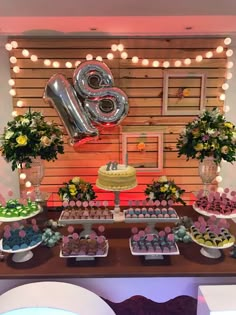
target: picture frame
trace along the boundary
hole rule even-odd
[[[163,115],[173,115],[177,116],[188,115],[198,115],[205,108],[206,86],[206,73],[191,73],[185,72],[179,73],[175,72],[165,71],[163,79]]]
[[[142,172],[150,172],[152,171],[159,172],[163,170],[163,132],[147,131],[141,132],[122,132],[122,163],[126,165],[130,165],[136,168],[137,171]],[[142,148],[138,145],[142,144]]]

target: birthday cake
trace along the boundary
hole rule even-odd
[[[101,188],[105,190],[118,191],[128,190],[133,188],[137,186],[136,175],[136,169],[133,167],[120,164],[113,162],[114,163],[109,162],[108,164],[100,167],[98,171],[98,178],[96,182],[97,187]]]

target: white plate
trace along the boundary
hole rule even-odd
[[[9,217],[11,218],[4,217],[0,217],[0,222],[14,222],[22,220],[31,218],[35,216],[40,213],[41,209],[40,207],[38,210],[34,212],[27,216],[17,217]]]
[[[60,250],[60,255],[58,255],[62,258],[80,258],[84,259],[89,258],[107,257],[109,248],[109,244],[107,239],[105,242],[106,242],[106,250],[104,254],[100,255],[64,255],[62,254],[62,250]]]
[[[225,219],[229,219],[236,218],[236,213],[229,215],[218,214],[212,213],[208,211],[204,210],[202,210],[196,206],[195,202],[193,205],[193,209],[200,214],[207,216],[216,216],[214,217]]]
[[[131,253],[134,256],[147,256],[160,255],[164,256],[169,255],[178,255],[180,254],[179,249],[177,243],[175,243],[176,251],[177,252],[167,252],[169,253],[161,252],[134,252],[132,248],[131,241],[131,237],[129,240],[129,245]]]
[[[226,244],[226,245],[220,247],[214,246],[210,246],[197,242],[197,241],[190,232],[189,234],[190,236],[193,242],[194,242],[200,246],[211,249],[225,249],[230,247],[234,245],[234,242]]]
[[[63,211],[60,216],[58,223],[61,224],[67,225],[70,224],[103,224],[107,224],[114,223],[114,218],[110,219],[62,219],[63,213],[65,211]]]
[[[7,250],[3,248],[3,243],[2,245],[3,239],[1,239],[0,242],[0,250],[4,252],[13,254],[16,253],[22,253],[26,251],[29,251],[35,248],[41,244],[42,242],[42,240],[33,246],[22,249],[16,250]]]
[[[175,223],[175,222],[179,221],[179,219],[178,215],[174,218],[157,218],[159,217],[153,218],[139,218],[141,217],[133,218],[129,218],[125,217],[125,215],[128,210],[125,210],[123,211],[124,215],[124,221],[127,223],[141,223],[139,222],[149,223],[160,222],[158,223],[165,222],[171,222]]]

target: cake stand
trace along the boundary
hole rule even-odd
[[[131,253],[134,256],[144,256],[145,260],[160,260],[164,259],[164,256],[178,255],[180,254],[178,246],[176,243],[174,244],[176,248],[176,251],[172,252],[163,252],[159,253],[152,251],[154,252],[139,252],[133,251],[132,245],[131,242],[131,237],[129,240],[129,245]]]
[[[12,259],[14,262],[19,263],[25,262],[29,260],[33,257],[33,253],[32,250],[41,244],[42,240],[33,246],[22,249],[16,250],[7,250],[3,248],[3,243],[2,245],[3,240],[1,238],[0,243],[0,251],[8,253],[13,254]]]
[[[32,213],[27,216],[9,217],[10,218],[6,217],[0,217],[0,222],[8,223],[13,222],[19,221],[27,219],[32,218],[41,212],[41,207],[39,206],[37,211],[36,211]]]
[[[209,216],[213,215],[217,218],[228,219],[235,219],[236,217],[236,213],[233,213],[228,215],[224,215],[219,213],[220,214],[214,213],[210,213],[209,211],[203,210],[198,207],[197,206],[195,202],[193,205],[193,209],[200,214],[205,216]]]
[[[189,234],[190,236],[193,241],[194,242],[199,245],[202,246],[200,250],[200,253],[204,256],[208,258],[215,259],[216,259],[220,258],[222,254],[220,250],[232,247],[234,244],[234,242],[230,243],[220,247],[212,246],[208,246],[204,244],[197,242],[197,241],[190,232]]]

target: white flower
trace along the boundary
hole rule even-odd
[[[158,182],[162,183],[163,182],[167,182],[168,180],[166,176],[161,176],[158,181]]]
[[[210,128],[206,130],[206,133],[209,135],[214,135],[216,131],[215,129],[210,129]]]
[[[30,122],[28,118],[22,118],[21,121],[22,124],[29,124],[29,122]]]
[[[5,139],[8,140],[14,135],[14,132],[12,131],[7,131],[5,135]]]
[[[154,194],[155,193],[151,192],[149,194],[149,199],[152,200],[154,199]]]
[[[51,139],[50,139],[46,136],[42,136],[40,139],[41,144],[45,147],[46,147],[51,145]]]

